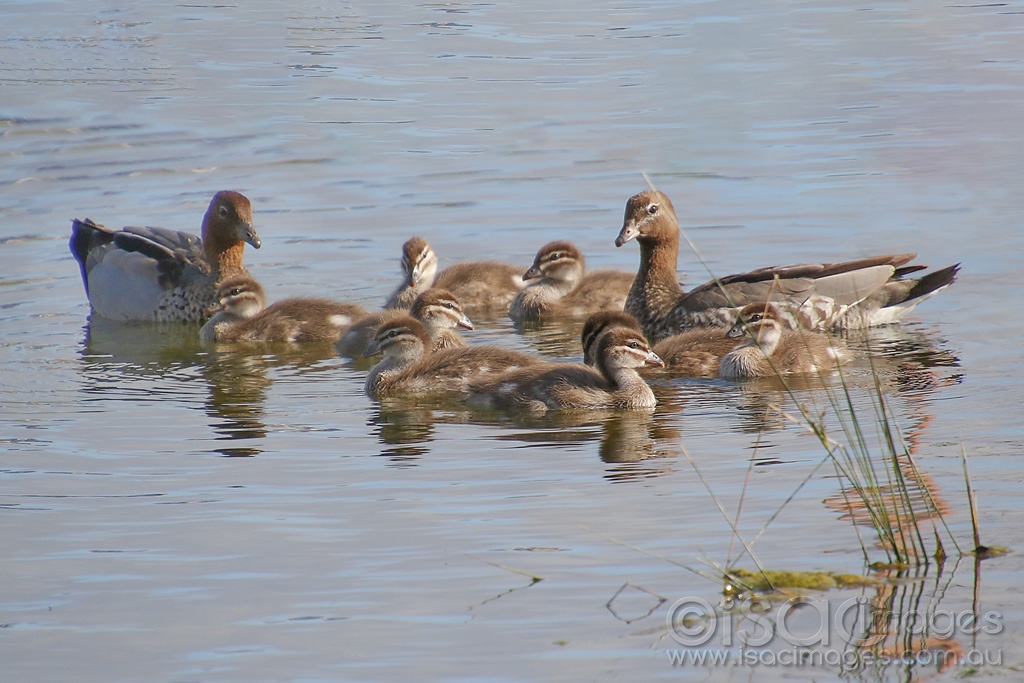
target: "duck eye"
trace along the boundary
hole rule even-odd
[[[243,290],[239,288],[233,288],[230,292],[231,297],[232,296],[237,296],[242,293]]]
[[[226,218],[228,215],[228,208],[223,205],[219,207],[219,213],[222,218]]]
[[[630,342],[629,347],[634,349],[639,348],[639,342],[636,340],[634,340]]]
[[[761,321],[763,317],[760,313],[752,315],[749,319],[749,322],[752,323],[756,322]]]
[[[453,303],[449,302],[445,302],[444,305],[447,309],[452,310],[454,310],[455,307]]]
[[[659,208],[658,204],[653,203],[648,206],[647,210],[650,215],[654,215],[658,213],[659,209]]]

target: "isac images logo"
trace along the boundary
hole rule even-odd
[[[943,670],[955,665],[985,666],[1002,664],[1002,651],[967,648],[964,643],[975,643],[979,635],[997,635],[1003,630],[1001,613],[993,611],[983,613],[901,609],[899,613],[885,613],[864,596],[839,601],[796,596],[780,604],[756,597],[740,600],[725,599],[716,607],[703,598],[690,596],[677,600],[668,611],[667,624],[670,637],[682,648],[670,649],[668,655],[672,665],[690,667],[744,666],[813,666],[853,671],[899,664],[928,665]]]

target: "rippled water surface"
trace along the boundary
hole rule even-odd
[[[852,524],[841,485],[820,444],[785,415],[829,409],[827,389],[678,379],[654,381],[659,407],[653,415],[603,413],[533,418],[472,413],[459,404],[377,403],[362,394],[366,365],[335,357],[331,349],[203,348],[193,327],[91,322],[77,266],[67,248],[71,217],[196,231],[213,192],[233,188],[251,197],[263,248],[245,257],[272,299],[312,294],[378,307],[397,282],[400,243],[415,233],[430,239],[442,262],[493,257],[527,267],[538,247],[555,237],[576,242],[592,267],[636,269],[636,246],[613,247],[626,199],[651,181],[672,197],[685,230],[718,274],[778,263],[914,251],[933,268],[961,261],[961,279],[900,325],[851,342],[861,353],[848,374],[853,405],[872,423],[874,377],[920,470],[908,486],[934,495],[962,549],[974,547],[960,454],[968,454],[984,543],[1024,548],[1020,491],[1024,451],[1021,295],[1024,51],[1024,6],[1019,3],[837,5],[825,2],[376,3],[102,4],[44,1],[0,3],[0,404],[0,658],[4,681],[651,680],[839,679],[837,666],[675,666],[670,658],[682,649],[665,625],[672,604],[691,595],[716,603],[723,590],[713,571],[731,559],[750,569],[729,519],[766,567],[869,575],[858,533],[872,561],[884,558],[869,528]],[[910,572],[904,583],[824,594],[957,613],[999,611],[1001,633],[954,637],[955,648],[1001,653],[1001,665],[977,667],[996,679],[1014,680],[1024,660],[1020,553],[984,561],[960,559],[948,540],[946,565]],[[578,322],[521,332],[499,317],[481,320],[469,339],[575,358]],[[897,665],[849,674],[854,680],[952,679],[966,669]],[[684,245],[680,277],[700,283],[708,274]]]

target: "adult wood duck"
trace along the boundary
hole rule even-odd
[[[88,219],[73,219],[70,248],[80,267],[85,288],[94,314],[114,320],[202,321],[208,308],[217,303],[216,290],[219,283],[228,276],[248,274],[242,262],[245,243],[259,249],[261,242],[254,228],[250,202],[244,195],[233,191],[222,191],[214,195],[203,219],[201,239],[193,234],[152,227],[111,230]]]
[[[784,325],[813,329],[852,328],[891,323],[899,320],[918,304],[951,284],[955,279],[959,263],[918,278],[904,277],[927,266],[907,265],[916,254],[885,255],[833,264],[805,264],[769,267],[723,277],[684,292],[675,278],[680,229],[669,197],[658,191],[647,190],[630,198],[626,206],[623,226],[615,242],[618,247],[636,238],[640,246],[640,267],[626,301],[625,310],[636,317],[648,338],[658,340],[687,328],[702,325],[731,326],[737,310],[748,303],[770,300],[782,303],[778,310]]]

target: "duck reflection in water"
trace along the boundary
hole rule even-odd
[[[259,445],[268,433],[264,420],[267,392],[273,381],[267,371],[281,367],[312,368],[337,357],[332,344],[274,345],[261,347],[258,352],[250,345],[222,344],[204,347],[199,341],[197,324],[113,321],[93,315],[85,329],[82,355],[83,392],[110,397],[158,396],[165,400],[176,395],[189,402],[196,401],[193,395],[202,389],[197,383],[197,377],[205,383],[207,394],[203,404],[216,440],[232,442],[214,451],[229,456],[253,456],[263,452]]]
[[[206,404],[207,415],[212,418],[211,427],[221,440],[231,440],[238,444],[216,450],[222,454],[232,456],[253,456],[261,453],[260,443],[269,433],[264,421],[266,394],[273,382],[272,375],[275,370],[286,368],[291,372],[299,371],[305,376],[314,371],[329,371],[332,366],[326,362],[336,359],[332,342],[297,344],[274,344],[262,346],[257,353],[251,344],[217,344],[203,356],[206,362],[201,366],[202,373],[209,385],[210,392]]]
[[[468,424],[493,428],[501,433],[488,435],[496,441],[515,441],[538,447],[581,445],[597,442],[599,458],[608,465],[605,476],[611,481],[626,481],[663,475],[674,470],[674,459],[679,453],[679,431],[661,424],[651,412],[602,410],[578,411],[555,411],[545,414],[474,409],[468,411],[464,405],[443,399],[418,397],[380,399],[378,411],[369,422],[382,444],[381,456],[388,458],[393,466],[408,467],[428,455],[435,437],[435,425]]]
[[[263,452],[256,445],[268,435],[264,421],[266,394],[273,381],[267,375],[267,363],[265,358],[248,350],[226,346],[209,354],[207,363],[202,367],[202,372],[209,385],[210,392],[205,406],[206,414],[215,420],[210,423],[219,440],[231,440],[235,445],[216,449],[222,454],[233,457],[254,456]]]
[[[384,397],[379,400],[377,412],[368,420],[368,425],[377,436],[382,444],[381,456],[389,459],[394,466],[405,467],[417,464],[418,459],[429,453],[429,445],[434,435],[434,423],[439,422],[445,423],[460,421],[443,416],[443,410],[436,407],[436,402],[429,399],[420,398],[414,400]]]

